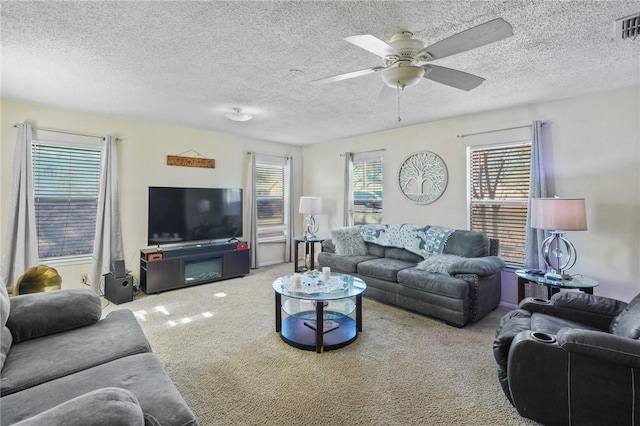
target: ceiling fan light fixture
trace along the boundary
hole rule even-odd
[[[244,113],[241,108],[233,108],[233,111],[225,114],[225,117],[233,121],[242,122],[247,121],[253,118],[252,114]]]
[[[399,86],[405,88],[413,86],[419,83],[425,72],[423,68],[416,66],[410,65],[408,66],[400,66],[388,68],[382,72],[382,78],[385,84],[390,87],[395,89]]]

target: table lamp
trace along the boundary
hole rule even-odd
[[[318,232],[319,227],[317,222],[313,215],[321,213],[321,198],[317,197],[303,196],[300,199],[299,209],[299,213],[307,215],[305,222],[305,238],[308,239],[316,238],[315,232]]]
[[[551,231],[551,235],[544,240],[541,250],[545,262],[551,270],[545,274],[545,278],[559,280],[570,280],[571,276],[564,272],[573,266],[577,259],[577,253],[573,244],[563,237],[564,231],[576,231],[587,230],[585,202],[584,198],[565,198],[556,197],[552,198],[533,198],[531,205],[531,227]]]

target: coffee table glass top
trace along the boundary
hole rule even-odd
[[[528,270],[516,270],[515,272],[517,276],[525,279],[531,282],[536,282],[548,286],[571,289],[586,289],[593,288],[599,285],[597,281],[593,279],[579,275],[573,276],[571,280],[556,280],[545,278],[543,273],[532,272]]]
[[[333,300],[353,297],[362,294],[367,287],[363,280],[349,275],[332,272],[330,280],[327,282],[322,280],[322,274],[300,274],[301,280],[300,288],[295,288],[293,281],[295,276],[289,275],[278,278],[272,284],[274,290],[278,293],[286,297],[309,300]]]

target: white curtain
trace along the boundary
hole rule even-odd
[[[7,287],[15,286],[15,282],[29,267],[38,265],[37,236],[35,214],[32,166],[32,127],[28,124],[21,124],[19,127],[14,156],[12,183],[10,191],[9,206],[7,213],[8,226],[4,248],[5,252],[2,261],[1,281]]]
[[[285,192],[284,196],[287,204],[285,223],[287,224],[286,234],[285,261],[291,263],[294,259],[293,246],[292,242],[294,235],[294,204],[292,196],[293,192],[293,162],[292,157],[288,156],[285,161],[285,182],[287,183],[285,186]]]
[[[543,139],[541,121],[534,121],[532,127],[531,156],[530,188],[529,201],[529,206],[526,227],[525,254],[525,268],[530,269],[545,269],[546,266],[540,252],[544,239],[546,238],[544,230],[536,229],[531,228],[531,199],[536,198],[547,197],[547,191],[546,178],[542,153]]]
[[[96,293],[101,294],[101,281],[103,275],[109,273],[111,263],[116,260],[122,260],[122,249],[121,220],[119,206],[119,194],[116,139],[111,136],[105,136],[102,141],[101,152],[100,188],[99,193],[95,235],[90,280],[92,288]]]
[[[247,187],[248,223],[249,232],[248,239],[250,251],[250,267],[253,269],[257,268],[259,264],[258,257],[258,234],[257,211],[257,200],[255,176],[256,162],[256,152],[249,152],[249,158]]]
[[[354,152],[346,152],[345,155],[344,178],[344,196],[343,219],[343,224],[345,227],[352,226],[353,222],[351,212],[351,208],[353,205],[353,181],[352,183],[353,170]]]

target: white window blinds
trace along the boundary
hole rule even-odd
[[[89,255],[93,252],[100,170],[100,149],[96,147],[65,146],[34,141],[32,149],[32,157],[34,184],[34,196],[37,234],[38,238],[38,251],[40,259]]]
[[[383,171],[383,164],[381,155],[359,157],[357,154],[354,158],[352,178],[353,186],[353,204],[351,210],[354,224],[376,223],[380,223],[382,219],[383,203],[383,187],[382,183]]]
[[[277,240],[282,240],[286,234],[286,218],[285,214],[287,203],[285,196],[287,192],[286,183],[286,159],[282,157],[263,156],[265,157],[257,160],[255,174],[258,223],[258,237],[260,241]]]
[[[469,148],[470,226],[472,230],[486,233],[491,237],[500,239],[500,256],[511,266],[520,266],[524,265],[526,224],[529,190],[531,154],[531,146],[529,142],[509,145]]]

